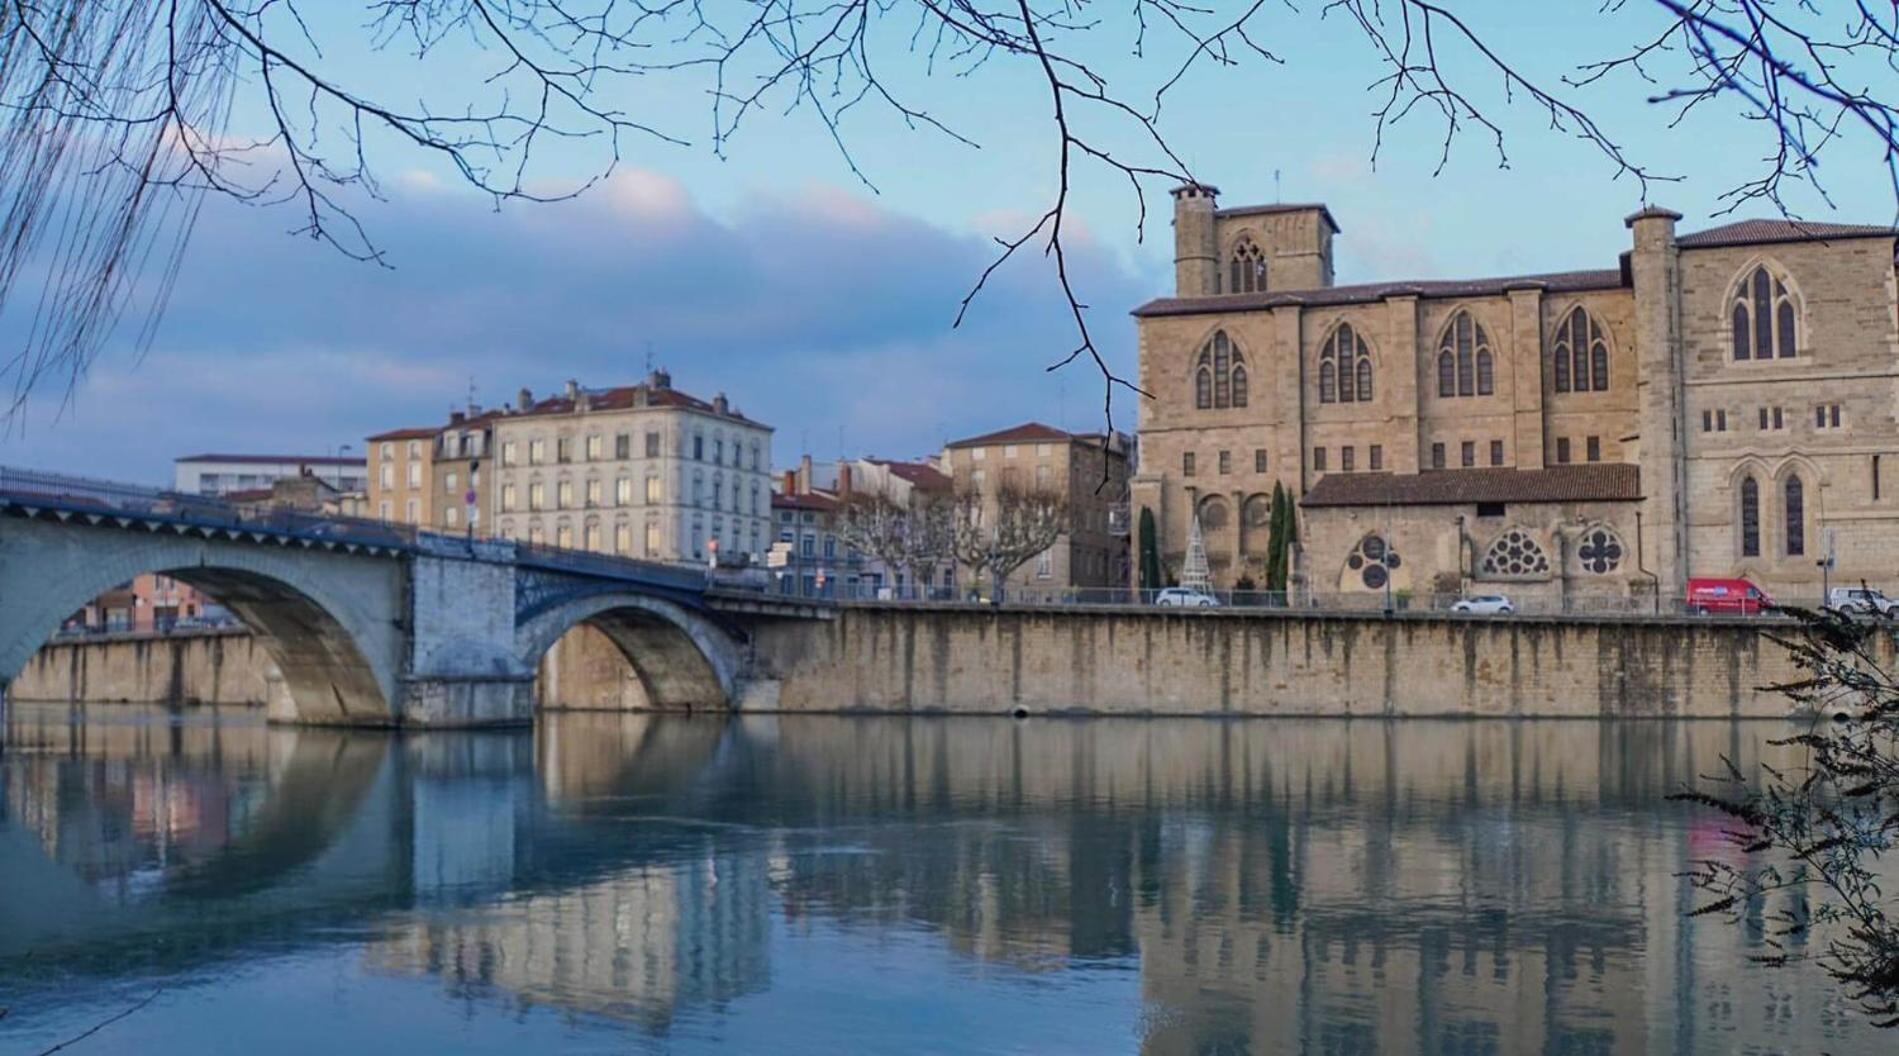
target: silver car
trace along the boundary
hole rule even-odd
[[[1155,605],[1173,607],[1219,607],[1220,601],[1212,595],[1191,588],[1181,587],[1170,587],[1161,591],[1155,601]]]
[[[1462,599],[1452,605],[1451,611],[1460,614],[1483,615],[1509,615],[1516,611],[1510,599],[1503,595],[1482,595]]]

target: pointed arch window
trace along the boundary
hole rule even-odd
[[[1791,556],[1801,556],[1805,554],[1804,484],[1799,476],[1789,476],[1784,487],[1784,510],[1786,555]]]
[[[1348,323],[1341,323],[1321,349],[1319,371],[1320,403],[1370,402],[1373,397],[1373,377],[1369,349],[1362,336]]]
[[[1235,246],[1229,265],[1229,292],[1264,292],[1267,288],[1267,267],[1264,254],[1250,236],[1242,239]]]
[[[1439,397],[1463,397],[1494,394],[1494,358],[1485,330],[1465,311],[1459,311],[1446,328],[1440,343],[1438,361]]]
[[[1732,354],[1735,361],[1797,357],[1798,335],[1797,312],[1793,297],[1783,279],[1770,273],[1766,265],[1757,265],[1735,288],[1730,311],[1732,326]]]
[[[1249,398],[1249,381],[1243,356],[1222,331],[1217,331],[1203,348],[1196,362],[1194,378],[1196,408],[1202,410],[1247,407]]]
[[[1750,475],[1742,480],[1740,492],[1741,556],[1746,557],[1760,557],[1759,483]]]
[[[1605,391],[1609,388],[1609,354],[1605,335],[1600,323],[1583,308],[1578,306],[1562,320],[1552,344],[1552,367],[1554,390],[1559,393]]]

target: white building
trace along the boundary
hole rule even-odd
[[[187,494],[221,496],[231,492],[268,488],[278,481],[299,477],[307,466],[313,475],[339,492],[363,492],[369,479],[364,458],[317,455],[268,455],[212,453],[181,457],[175,460],[174,490]]]
[[[707,402],[672,388],[671,376],[661,370],[637,385],[590,391],[571,381],[562,395],[537,402],[523,389],[515,413],[494,420],[492,493],[496,534],[503,538],[654,560],[705,561],[715,550],[723,559],[745,554],[759,561],[771,542],[771,428],[743,416],[722,394]]]

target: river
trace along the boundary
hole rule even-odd
[[[1729,853],[1717,820],[1664,798],[1731,757],[1750,772],[1787,727],[1777,723],[1083,720],[553,715],[527,733],[400,737],[264,727],[247,713],[166,714],[15,704],[0,774],[0,1051],[34,1055],[128,1011],[65,1054],[808,1053],[1478,1054],[1889,1053],[1894,1039],[1866,1027],[1813,967],[1761,968],[1762,928],[1686,916],[1696,897],[1678,874],[1697,858]]]

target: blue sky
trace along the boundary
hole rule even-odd
[[[907,98],[981,143],[974,150],[868,110],[846,123],[847,142],[874,188],[855,177],[809,109],[754,114],[721,157],[712,152],[703,82],[652,77],[608,88],[615,102],[691,142],[627,139],[615,176],[574,203],[493,207],[433,160],[380,137],[372,143],[386,198],[351,200],[393,267],[360,264],[286,233],[300,222],[294,210],[214,202],[207,208],[164,323],[143,357],[127,342],[109,348],[74,392],[44,391],[0,435],[0,461],[140,480],[165,479],[172,457],[198,450],[327,451],[381,429],[438,421],[473,388],[484,403],[508,399],[523,385],[545,393],[570,377],[598,386],[637,379],[650,357],[694,393],[726,392],[745,412],[777,426],[780,463],[803,451],[918,455],[951,437],[1036,418],[1079,428],[1099,425],[1101,384],[1084,366],[1044,373],[1074,341],[1041,256],[1011,263],[955,331],[956,304],[1004,236],[1047,206],[1055,186],[1047,100],[1031,70],[995,62],[964,78],[900,70],[894,81]],[[1440,127],[1421,115],[1388,136],[1376,169],[1370,163],[1377,63],[1359,30],[1312,2],[1295,10],[1267,5],[1258,38],[1284,60],[1198,70],[1168,96],[1160,127],[1198,176],[1221,186],[1226,205],[1273,200],[1315,200],[1328,202],[1341,224],[1339,281],[1606,267],[1627,244],[1621,218],[1642,203],[1637,184],[1525,104],[1505,105],[1491,75],[1453,53],[1452,65],[1506,127],[1509,168],[1479,131],[1466,132],[1437,176]],[[1166,291],[1172,268],[1165,182],[1151,182],[1146,240],[1136,240],[1134,202],[1122,177],[1083,168],[1071,201],[1075,263],[1097,338],[1117,367],[1132,369],[1134,304]],[[1685,228],[1707,226],[1765,149],[1757,128],[1716,105],[1675,130],[1645,84],[1622,78],[1576,95],[1635,156],[1682,181],[1653,187],[1650,198],[1686,214]],[[1451,5],[1546,83],[1656,27],[1654,4],[1636,0],[1604,13],[1597,0],[1479,1]],[[408,55],[351,50],[356,4],[335,4],[312,27],[335,68],[357,86],[442,100],[493,60],[451,48],[414,73]],[[1829,158],[1831,208],[1811,196],[1795,199],[1804,216],[1884,223],[1896,208],[1876,152],[1848,139]],[[1103,12],[1088,53],[1119,92],[1145,99],[1176,61],[1162,41],[1136,60],[1120,13]],[[598,143],[578,142],[541,153],[534,178],[551,187],[581,179],[605,162]],[[1106,144],[1132,147],[1127,128],[1093,124]],[[255,131],[258,113],[240,104],[235,133]],[[1133,404],[1123,396],[1117,424],[1132,426]]]

